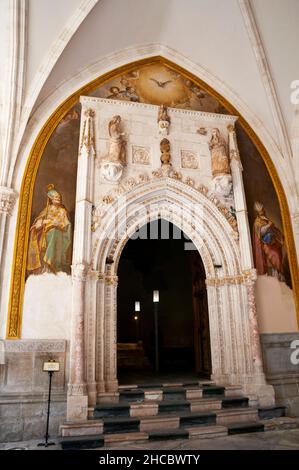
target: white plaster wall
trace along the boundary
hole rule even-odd
[[[70,334],[71,326],[70,322],[71,318],[71,290],[72,284],[71,277],[65,273],[59,273],[56,275],[48,273],[40,275],[33,275],[29,276],[26,282],[25,287],[21,339],[70,339]]]
[[[271,70],[272,79],[274,80],[276,90],[287,126],[290,129],[293,113],[290,97],[291,92],[290,85],[293,80],[299,79],[299,56],[298,52],[299,34],[298,21],[299,23],[299,0],[251,0],[255,16],[256,21]],[[293,49],[297,46],[297,52]]]
[[[258,277],[256,285],[256,299],[260,332],[260,334],[265,333],[285,333],[298,331],[298,327],[296,317],[296,312],[293,295],[293,291],[284,283],[273,277],[264,275]]]
[[[137,0],[103,0],[96,5],[91,13],[84,21],[67,46],[54,68],[42,90],[38,102],[42,101],[59,86],[61,82],[108,55],[116,51],[142,44],[158,43],[168,46],[194,62],[199,64],[229,85],[246,102],[251,104],[251,108],[268,127],[271,133],[275,136],[272,117],[252,48],[246,31],[237,0],[189,0],[185,3],[181,0]]]
[[[29,0],[28,17],[28,43],[29,53],[27,59],[27,79],[26,88],[29,88],[36,73],[39,69],[46,55],[57,38],[62,32],[65,25],[82,1],[80,0]]]

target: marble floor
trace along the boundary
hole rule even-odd
[[[182,450],[274,450],[299,450],[299,429],[275,431],[268,432],[247,434],[210,439],[177,440],[135,444],[126,443],[123,445],[116,445],[97,449],[98,451],[109,450]],[[30,450],[56,450],[61,448],[59,444],[46,448],[36,446],[41,440],[30,440],[32,441],[0,443],[0,450],[10,450],[20,448]],[[52,439],[57,443],[58,439]]]

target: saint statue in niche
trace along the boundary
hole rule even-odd
[[[267,216],[263,204],[255,201],[254,208],[257,215],[254,222],[253,231],[253,251],[255,266],[259,275],[267,274],[278,278],[279,280],[284,281],[283,264],[283,255],[282,251],[283,245],[283,235],[281,232]]]
[[[212,134],[211,138],[209,142],[209,148],[211,152],[212,168],[212,174],[213,178],[217,176],[230,174],[230,168],[229,159],[227,154],[226,143],[218,128],[212,129]]]
[[[119,115],[115,115],[109,123],[108,127],[110,139],[109,148],[109,153],[107,159],[110,162],[121,163],[125,163],[125,142],[123,138],[124,134],[121,130],[121,118]]]
[[[170,118],[167,111],[167,107],[164,105],[159,106],[158,117],[159,134],[164,135],[168,135],[170,123]]]
[[[30,229],[29,245],[27,263],[27,274],[40,274],[47,272],[56,274],[60,272],[70,273],[72,236],[71,225],[66,207],[62,203],[62,196],[55,188],[53,184],[47,185],[47,202],[46,206],[34,221]]]
[[[121,130],[121,118],[119,115],[115,115],[110,121],[108,125],[108,130],[110,139],[109,142],[109,150],[107,155],[103,157],[101,162],[102,170],[101,172],[104,179],[111,182],[117,182],[121,178],[124,166],[126,162],[126,143],[124,139],[124,134]]]

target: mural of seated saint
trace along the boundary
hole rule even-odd
[[[262,275],[266,274],[277,278],[281,281],[284,281],[283,264],[283,236],[281,232],[267,216],[263,204],[255,201],[254,208],[257,215],[254,221],[253,230],[253,250],[255,265],[258,275]]]
[[[63,272],[70,273],[72,238],[72,229],[67,210],[62,203],[62,196],[55,188],[53,184],[47,185],[47,201],[46,206],[36,218],[33,223],[30,229],[30,233],[27,264],[27,275],[33,274],[54,273]]]

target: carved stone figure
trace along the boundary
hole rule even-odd
[[[107,155],[102,159],[101,172],[103,177],[108,181],[113,182],[117,182],[121,178],[124,166],[126,162],[126,143],[124,139],[124,134],[121,130],[121,118],[119,115],[115,115],[109,123],[108,127],[110,139],[108,155]]]
[[[209,148],[211,152],[212,168],[212,174],[213,178],[220,175],[226,175],[230,174],[230,168],[229,159],[227,154],[226,143],[218,128],[214,128],[212,131],[212,136],[209,142]]]
[[[229,174],[225,175],[220,175],[213,178],[213,191],[224,198],[232,198],[233,195],[232,190],[233,187],[232,176]]]
[[[171,160],[170,151],[170,143],[168,139],[164,138],[160,143],[161,156],[160,158],[162,165],[171,165],[170,160]]]
[[[164,136],[167,135],[168,135],[170,123],[170,118],[167,112],[167,108],[164,104],[159,107],[158,118],[159,134]]]

